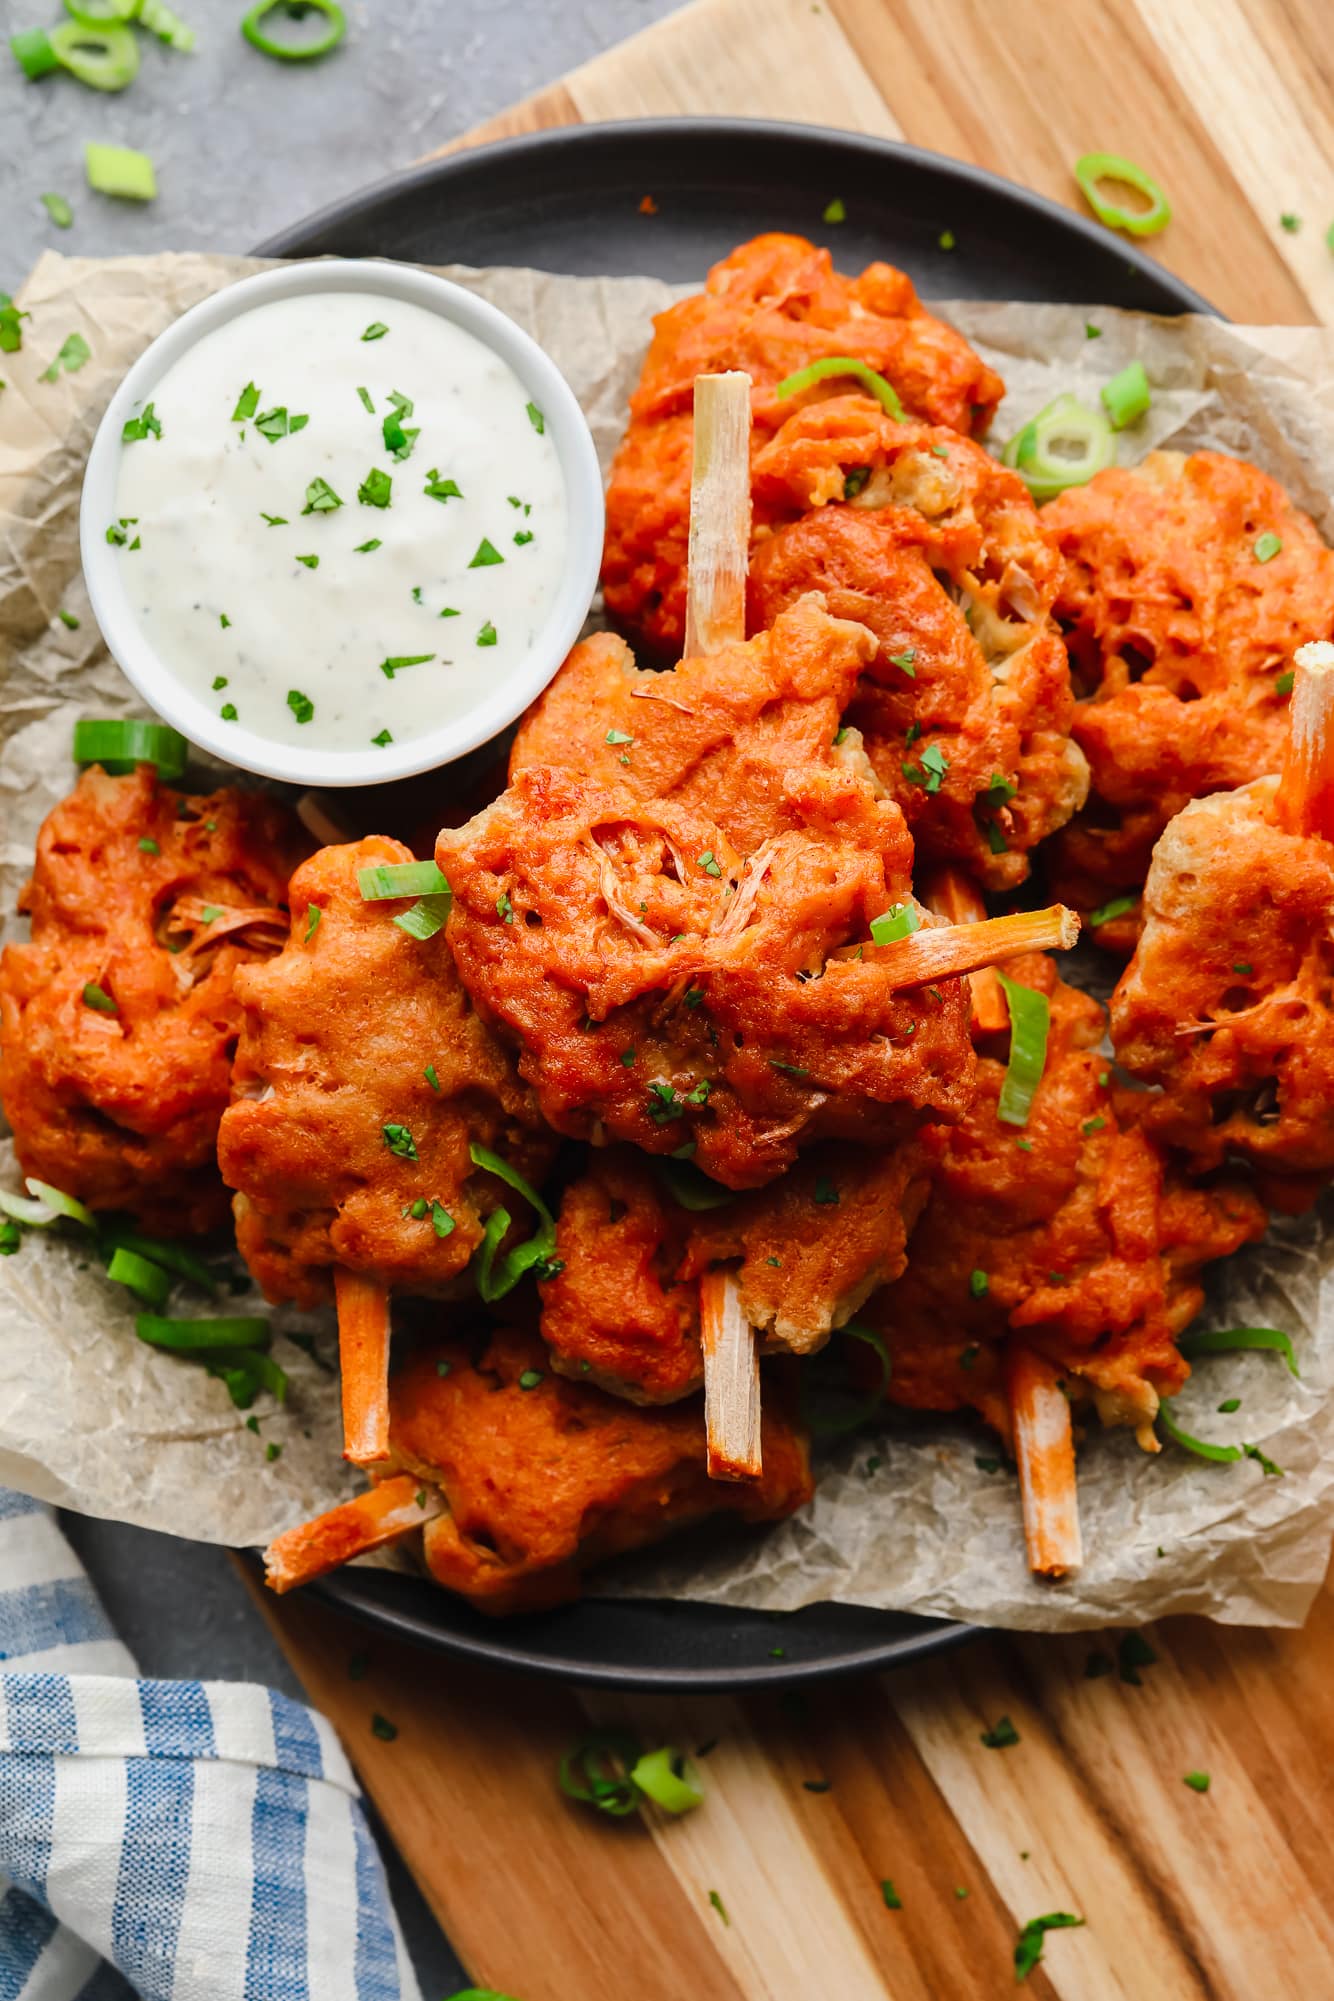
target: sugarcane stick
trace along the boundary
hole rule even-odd
[[[743,371],[697,377],[694,390],[694,422],[685,649],[686,658],[704,657],[744,640],[751,514],[750,472],[751,380]],[[741,1308],[738,1278],[732,1270],[707,1273],[700,1281],[700,1311],[709,1476],[734,1481],[756,1481],[762,1474],[760,1378],[756,1338]]]
[[[361,1467],[385,1462],[389,1451],[388,1373],[390,1312],[388,1288],[379,1280],[338,1267],[334,1275],[339,1337],[344,1445],[344,1458]]]
[[[973,923],[927,927],[884,946],[865,946],[864,960],[889,973],[894,987],[908,987],[968,974],[1016,956],[1044,950],[1070,950],[1079,938],[1080,922],[1076,912],[1056,904],[1034,912],[1023,912]]]
[[[415,1475],[401,1473],[319,1516],[279,1534],[263,1553],[267,1586],[280,1594],[326,1574],[355,1557],[394,1542],[444,1512],[446,1501],[438,1488],[424,1486]]]
[[[973,879],[957,868],[942,866],[928,877],[924,890],[924,899],[933,912],[953,925],[983,922],[986,918],[986,905]],[[971,1000],[972,1030],[975,1035],[1003,1032],[1009,1025],[1008,1007],[993,966],[984,966],[969,974]]]
[[[1334,645],[1324,640],[1302,645],[1294,654],[1294,676],[1289,717],[1289,737],[1276,801],[1282,821],[1293,832],[1334,841]]]
[[[1021,1498],[1026,1550],[1030,1569],[1039,1576],[1056,1581],[1077,1572],[1082,1564],[1082,1542],[1080,1530],[1071,1413],[1058,1370],[1046,1359],[1012,1338],[1006,1346],[1005,1372]]]

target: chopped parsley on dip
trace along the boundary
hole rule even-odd
[[[369,292],[324,292],[270,301],[219,326],[188,349],[152,388],[153,426],[126,427],[116,489],[116,515],[135,518],[135,548],[121,551],[131,611],[145,638],[186,689],[216,708],[220,686],[247,728],[272,740],[345,751],[426,734],[474,707],[523,662],[558,597],[566,553],[566,496],[556,448],[513,370],[476,336],[424,307]],[[420,663],[412,674],[384,674],[385,660]],[[385,333],[368,349],[364,328],[382,324]]]

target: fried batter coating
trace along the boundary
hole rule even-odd
[[[930,1109],[946,1117],[965,1098],[971,1067],[965,987],[957,980],[897,991],[882,949],[867,942],[870,919],[910,897],[911,843],[896,806],[878,797],[855,746],[834,744],[840,714],[873,641],[861,628],[829,618],[814,595],[781,616],[770,633],[662,675],[637,674],[619,642],[605,637],[576,649],[515,746],[516,772],[505,795],[462,829],[440,834],[436,858],[455,892],[448,936],[462,980],[481,1011],[521,1047],[520,1064],[552,1126],[574,1137],[626,1139],[656,1154],[695,1148],[698,1166],[733,1189],[764,1184],[792,1162],[799,1144],[835,1136],[894,1143]]]
[[[903,1272],[907,1235],[927,1198],[926,1164],[912,1143],[890,1152],[828,1144],[811,1148],[794,1168],[770,1186],[732,1199],[681,1163],[651,1164],[627,1147],[592,1154],[586,1172],[567,1189],[558,1219],[557,1253],[564,1269],[542,1285],[542,1333],[557,1371],[589,1379],[636,1402],[669,1402],[698,1388],[702,1381],[697,1278],[715,1263],[736,1261],[742,1311],[767,1348],[808,1354],[848,1320],[873,1290]]]
[[[466,1343],[448,1342],[418,1353],[391,1381],[391,1468],[443,1489],[449,1508],[424,1529],[424,1559],[435,1580],[489,1613],[504,1614],[545,1608],[578,1597],[582,1572],[597,1562],[658,1540],[675,1528],[725,1512],[753,1522],[781,1519],[806,1503],[813,1494],[806,1439],[787,1413],[778,1380],[766,1381],[763,1423],[764,1477],[751,1487],[709,1480],[702,1406],[698,1400],[650,1413],[548,1372],[546,1352],[534,1335],[496,1330],[475,1362]]]
[[[1085,758],[1069,737],[1074,705],[1064,644],[1051,614],[1061,578],[1061,562],[1022,481],[972,441],[926,425],[897,423],[866,396],[834,396],[799,409],[755,459],[755,495],[771,516],[806,508],[759,539],[752,558],[749,623],[760,630],[806,589],[823,591],[832,613],[865,623],[876,636],[877,649],[846,719],[859,730],[876,774],[902,809],[923,860],[963,865],[990,890],[1012,888],[1029,874],[1029,853],[1083,805],[1089,784]]]
[[[1334,934],[1334,849],[1324,840],[1289,832],[1275,822],[1276,779],[1269,778],[1191,803],[1172,821],[1156,846],[1144,893],[1144,926],[1138,946],[1112,998],[1112,1030],[1119,1060],[1130,1073],[1162,1088],[1148,1103],[1147,1122],[1154,1133],[1188,1153],[1197,1171],[1214,1167],[1229,1157],[1245,1158],[1269,1177],[1327,1177],[1334,1169]],[[1279,1207],[1303,1206],[1302,1191],[1269,1190]]]
[[[922,1139],[937,1155],[933,1194],[910,1241],[906,1274],[874,1299],[858,1318],[883,1330],[894,1362],[888,1397],[897,1403],[936,1410],[971,1405],[1007,1432],[999,1346],[1012,1330],[1070,1376],[1073,1394],[1090,1396],[1104,1422],[1134,1424],[1147,1445],[1159,1395],[1173,1395],[1190,1372],[1175,1343],[1202,1305],[1201,1269],[1264,1233],[1264,1208],[1246,1188],[1224,1182],[1206,1189],[1189,1183],[1142,1126],[1143,1094],[1114,1086],[1096,1046],[1103,1035],[1103,1011],[1093,999],[1060,981],[1050,960],[1036,957],[1013,966],[1014,978],[1051,996],[1051,1027],[1044,1075],[1023,1131],[997,1117],[1005,1065],[996,1057],[980,1059],[975,1102],[957,1127],[929,1129]]]
[[[456,977],[443,934],[419,941],[392,920],[407,904],[361,900],[357,879],[359,869],[412,861],[411,850],[394,840],[370,836],[353,844],[322,849],[298,870],[291,883],[291,935],[278,957],[237,979],[245,1019],[234,1072],[234,1101],[223,1119],[218,1148],[223,1177],[234,1190],[238,1246],[268,1298],[311,1304],[329,1296],[335,1264],[410,1292],[438,1293],[458,1278],[481,1240],[485,1215],[515,1200],[500,1182],[472,1165],[470,1142],[487,1146],[532,1180],[540,1180],[554,1150],[506,1052],[473,1011]]]
[[[608,494],[603,580],[607,608],[646,648],[667,659],[680,655],[684,641],[693,387],[697,374],[741,368],[752,376],[753,454],[774,434],[792,410],[772,393],[780,381],[820,358],[839,356],[862,360],[893,383],[908,412],[957,433],[984,432],[1005,386],[962,337],[923,308],[907,275],[879,262],[851,280],[834,272],[829,254],[800,237],[770,233],[739,247],[710,271],[705,289],[656,317],[654,336],[631,407],[631,423],[613,464]]]
[[[1289,704],[1279,685],[1296,647],[1334,632],[1334,554],[1278,483],[1248,463],[1212,453],[1155,452],[1137,468],[1109,470],[1059,496],[1042,513],[1067,562],[1067,581],[1057,602],[1076,675],[1092,695],[1077,708],[1073,733],[1091,763],[1093,795],[1088,811],[1060,837],[1053,874],[1054,892],[1083,911],[1141,887],[1160,832],[1190,800],[1273,773],[1281,763]],[[1113,950],[1133,947],[1138,918],[1132,915],[1100,925],[1094,936]],[[1281,545],[1266,557],[1270,535]]]
[[[22,1169],[100,1210],[124,1210],[155,1235],[178,1236],[207,1232],[226,1222],[228,1198],[217,1170],[216,1144],[242,1012],[232,984],[241,967],[278,949],[285,924],[288,875],[308,845],[297,822],[272,799],[227,788],[206,796],[187,795],[159,784],[154,767],[142,764],[131,775],[111,776],[95,765],[48,816],[39,834],[34,874],[20,904],[32,918],[30,943],[9,945],[0,961],[0,1089]]]

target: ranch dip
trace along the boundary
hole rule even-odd
[[[213,330],[180,357],[126,423],[109,541],[116,547],[133,616],[163,663],[218,715],[275,741],[340,750],[405,742],[464,714],[519,666],[547,620],[559,589],[566,552],[566,489],[545,418],[508,365],[473,335],[424,307],[372,293],[329,291],[267,302]]]

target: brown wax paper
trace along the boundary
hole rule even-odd
[[[1092,1433],[1078,1461],[1086,1563],[1080,1578],[1056,1589],[1033,1582],[1025,1569],[1017,1485],[987,1437],[964,1422],[887,1420],[823,1456],[813,1506],[767,1534],[652,1551],[603,1574],[598,1589],[790,1610],[824,1598],[1021,1628],[1072,1629],[1195,1611],[1228,1623],[1299,1624],[1325,1572],[1334,1518],[1334,1206],[1273,1224],[1265,1242],[1217,1268],[1202,1325],[1271,1324],[1290,1330],[1301,1378],[1271,1355],[1244,1354],[1201,1363],[1178,1405],[1183,1425],[1220,1442],[1254,1442],[1282,1472],[1267,1474],[1256,1460],[1210,1466],[1172,1449],[1149,1458],[1126,1432]],[[26,1232],[18,1255],[0,1260],[0,1480],[67,1506],[206,1540],[250,1546],[346,1495],[330,1316],[274,1312],[275,1353],[292,1379],[285,1409],[261,1398],[250,1430],[218,1381],[135,1340],[132,1302],[75,1234]],[[82,714],[143,713],[94,628],[78,569],[77,518],[82,467],[97,421],[118,379],[147,343],[188,305],[261,265],[255,260],[187,255],[99,261],[45,255],[18,297],[27,312],[23,350],[0,360],[0,771],[0,935],[22,935],[13,913],[42,816],[72,785],[71,725]],[[994,434],[1002,439],[1062,390],[1094,402],[1101,382],[1138,355],[1155,386],[1152,411],[1118,446],[1124,463],[1157,446],[1216,449],[1255,459],[1334,537],[1334,334],[1320,329],[1238,328],[1203,318],[1161,319],[1100,308],[961,301],[940,308],[1003,373],[1009,389]],[[680,292],[651,279],[578,279],[523,270],[447,271],[521,322],[552,354],[586,409],[605,465],[620,434],[653,314]],[[69,333],[82,333],[92,354],[77,372],[45,373]],[[225,1310],[262,1310],[240,1274]],[[1107,971],[1089,958],[1074,975],[1105,989]],[[4,1186],[20,1185],[7,1143],[0,1164]],[[176,1311],[205,1311],[198,1295],[178,1296]],[[71,632],[55,615],[62,606],[82,622]],[[1231,1395],[1242,1405],[1227,1418],[1215,1406]]]

